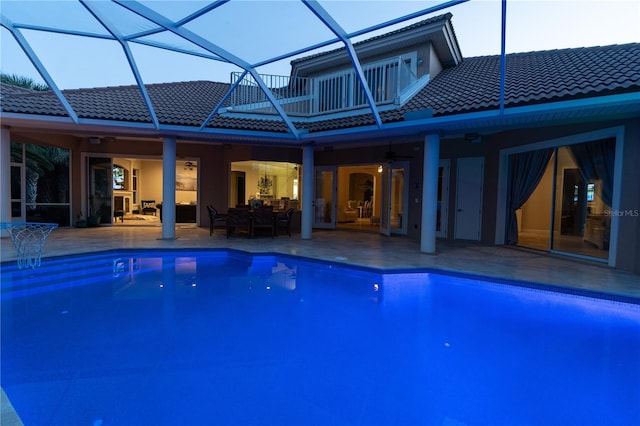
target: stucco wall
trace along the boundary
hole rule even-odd
[[[618,214],[620,229],[618,236],[617,253],[617,267],[624,270],[628,270],[640,274],[640,175],[639,171],[640,163],[640,119],[629,122],[625,130],[625,139],[623,159],[623,168],[620,209],[612,214]]]

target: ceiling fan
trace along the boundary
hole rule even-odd
[[[192,169],[197,167],[197,165],[196,164],[190,161],[186,161],[184,164],[184,169],[187,170],[194,170]]]
[[[389,148],[387,152],[385,154],[385,161],[387,162],[391,162],[399,160],[406,160],[414,158],[411,156],[405,156],[399,155],[394,151],[392,149],[392,143],[390,139],[389,144]]]

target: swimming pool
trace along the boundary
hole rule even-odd
[[[83,256],[46,259],[37,270],[19,270],[9,265],[2,266],[2,386],[25,425],[59,424],[72,425],[461,425],[491,424],[636,425],[640,422],[640,307],[633,299],[611,300],[547,290],[546,286],[527,283],[491,282],[472,277],[421,271],[379,271],[277,255],[252,255],[231,251],[140,251],[111,251]]]

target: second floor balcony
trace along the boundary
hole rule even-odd
[[[369,106],[365,93],[355,71],[351,69],[313,77],[280,76],[276,75],[260,75],[264,84],[268,87],[283,110],[290,116],[308,117],[363,108]],[[409,91],[418,80],[408,63],[402,57],[398,57],[361,66],[363,73],[376,105],[393,104],[400,104],[403,94]],[[276,114],[277,112],[252,75],[235,72],[231,76],[231,85],[235,84],[242,78],[231,96],[228,111],[248,113]]]

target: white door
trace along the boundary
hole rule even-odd
[[[456,189],[455,239],[476,240],[480,240],[482,207],[484,157],[470,157],[468,158],[459,158],[457,162]]]
[[[323,228],[334,229],[336,226],[336,205],[335,201],[337,198],[337,167],[315,167],[314,198],[314,228]]]

